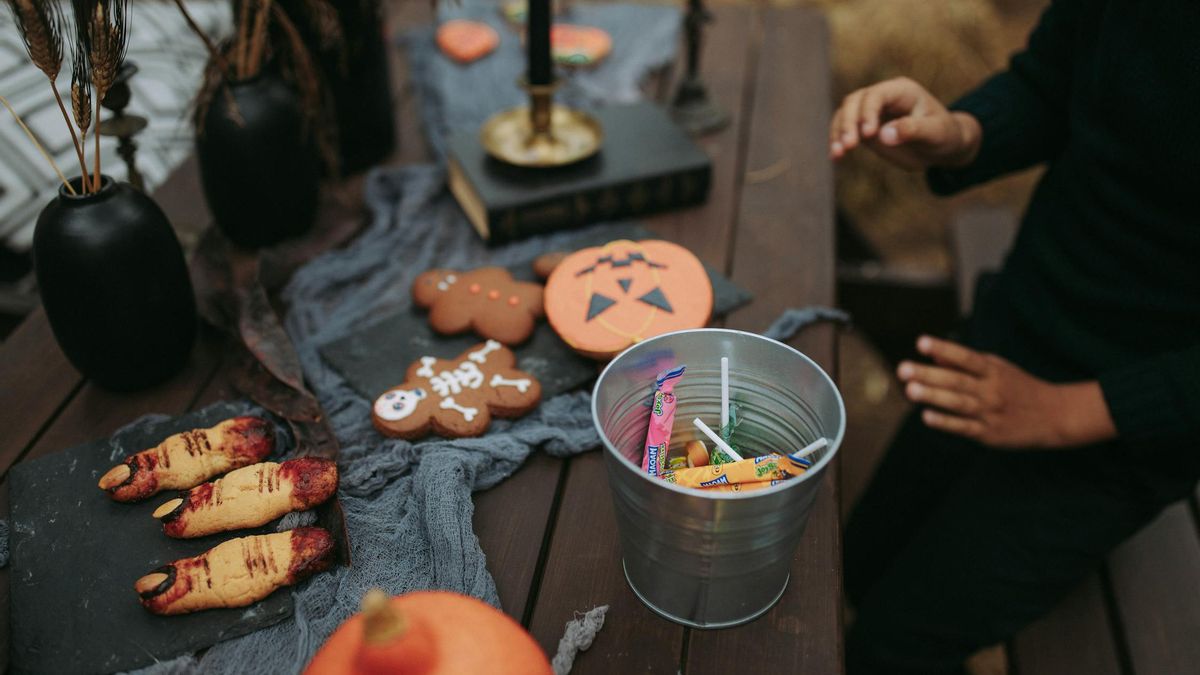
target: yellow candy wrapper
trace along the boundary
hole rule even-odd
[[[751,492],[768,488],[783,482],[782,480],[772,480],[770,481],[725,484],[702,488],[697,488],[704,492],[715,493],[724,493]]]
[[[722,485],[783,480],[804,473],[813,463],[807,459],[800,459],[778,454],[770,454],[728,463],[703,467],[680,469],[666,472],[660,477],[664,480],[684,487],[705,488]]]

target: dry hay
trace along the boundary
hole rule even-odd
[[[1021,46],[1037,12],[999,13],[990,0],[824,0],[813,3],[826,9],[833,37],[835,102],[856,88],[903,74],[919,81],[943,101],[950,102],[1005,65],[1008,55]],[[955,206],[965,198],[1008,205],[1018,213],[1027,199],[1034,177],[1028,174],[971,191],[963,198],[944,200],[931,196],[920,173],[904,173],[867,152],[856,152],[838,165],[836,187],[838,205],[888,262],[946,270],[950,264],[945,241],[946,225]]]

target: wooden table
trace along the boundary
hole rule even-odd
[[[842,634],[837,462],[827,473],[804,539],[793,560],[791,581],[782,600],[766,615],[748,626],[718,631],[692,631],[659,618],[638,602],[625,583],[612,509],[600,452],[589,452],[564,461],[537,454],[509,480],[475,497],[474,525],[506,611],[527,626],[548,653],[554,654],[566,620],[599,604],[611,605],[606,623],[591,649],[578,657],[573,673],[648,671],[666,673],[800,672],[825,674],[841,672]],[[711,198],[703,207],[653,218],[647,224],[661,236],[681,243],[756,295],[753,303],[729,316],[724,326],[761,332],[785,307],[833,303],[833,220],[831,172],[825,149],[830,90],[827,29],[821,17],[805,9],[720,6],[708,31],[703,64],[713,97],[733,118],[728,128],[700,142],[715,162]],[[0,348],[0,469],[103,436],[147,412],[177,414],[233,395],[229,385],[232,367],[217,336],[203,334],[185,370],[166,383],[135,394],[112,394],[83,379],[61,355],[41,310],[36,310]],[[155,195],[176,224],[206,222],[194,165],[187,164]],[[405,80],[404,56],[396,50],[393,66],[402,147],[397,162],[427,161],[418,133],[416,106]],[[792,343],[836,375],[836,334],[825,325],[808,331]],[[392,5],[390,23],[393,28],[429,19],[427,2]],[[8,613],[0,612],[4,666],[8,656]],[[0,511],[7,515],[7,480],[0,484]],[[0,572],[0,591],[8,595],[7,569]]]

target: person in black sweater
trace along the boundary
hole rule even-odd
[[[1200,201],[1200,128],[1188,114],[1200,105],[1200,1],[1056,0],[1045,12],[1024,50],[1013,57],[1009,66],[947,109],[916,82],[901,77],[850,93],[834,116],[829,134],[833,159],[864,146],[908,169],[925,171],[932,190],[945,195],[1005,173],[1046,162],[1047,168],[1026,211],[1017,240],[995,282],[979,291],[960,343],[922,336],[916,348],[928,361],[906,361],[897,366],[907,397],[921,407],[906,421],[847,524],[845,586],[857,616],[846,641],[848,673],[958,673],[970,652],[1004,640],[1051,608],[1101,562],[1105,554],[1191,490],[1200,478]]]

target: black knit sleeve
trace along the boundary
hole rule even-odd
[[[969,113],[979,120],[982,129],[981,148],[972,164],[958,169],[932,168],[927,174],[928,183],[935,194],[950,194],[1006,173],[1025,168],[1055,157],[1065,147],[1068,125],[1068,102],[1071,91],[1072,50],[1078,28],[1073,1],[1056,0],[1045,11],[1029,39],[1027,47],[1011,59],[1009,69],[996,74],[952,105],[951,109]]]
[[[1101,374],[1099,379],[1102,391],[1120,437],[1138,443],[1159,443],[1175,445],[1188,442],[1195,443],[1200,439],[1200,345],[1190,349],[1164,354]]]

